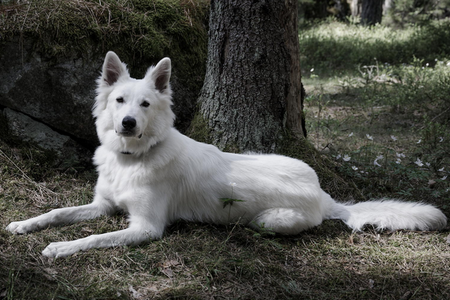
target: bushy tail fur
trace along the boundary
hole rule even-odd
[[[421,203],[412,203],[389,199],[382,199],[380,200],[368,201],[355,204],[344,204],[335,202],[331,205],[328,219],[341,219],[351,228],[356,231],[362,230],[365,225],[372,225],[378,230],[397,230],[401,229],[426,231],[443,229],[447,223],[447,218],[441,211],[432,205]]]

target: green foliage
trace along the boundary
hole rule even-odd
[[[411,64],[404,64],[397,66],[393,66],[389,64],[378,64],[378,60],[375,65],[367,66],[363,66],[360,70],[362,80],[353,87],[359,87],[359,93],[364,102],[367,105],[373,106],[378,105],[389,105],[396,109],[409,110],[419,109],[426,110],[431,106],[445,107],[450,99],[449,90],[448,90],[450,79],[450,61],[446,60],[442,61],[435,59],[433,63],[434,67],[422,60],[414,58]]]
[[[266,237],[272,237],[276,236],[276,234],[272,229],[268,228],[266,228],[264,222],[263,224],[259,224],[253,223],[254,228],[257,228],[257,231],[255,231],[250,228],[246,228],[246,230],[252,233],[253,233],[253,237],[257,238]],[[279,245],[278,243],[277,247]]]
[[[398,27],[402,28],[411,24],[419,24],[423,25],[428,23],[432,20],[440,20],[448,17],[448,8],[450,4],[450,0],[396,0],[394,1],[386,1],[383,5],[383,9],[382,24]],[[357,3],[350,1],[346,1],[308,0],[298,0],[299,10],[299,15],[300,23],[304,26],[310,26],[316,22],[328,18],[337,19],[341,21],[350,22],[357,24],[361,23],[361,1],[358,1],[359,10],[352,6]],[[357,13],[357,16],[351,15]]]
[[[341,176],[356,183],[364,197],[397,197],[418,201],[434,202],[446,211],[450,211],[450,155],[450,60],[449,41],[450,27],[448,20],[428,22],[424,25],[395,30],[385,26],[376,26],[371,29],[350,25],[324,22],[300,33],[304,71],[303,81],[307,89],[305,109],[309,139],[319,150],[334,158]]]
[[[223,202],[223,208],[225,208],[229,205],[231,206],[234,204],[232,203],[239,202],[244,202],[246,201],[237,199],[229,198],[220,198],[220,201]]]
[[[397,0],[391,2],[391,8],[386,11],[384,23],[399,26],[403,26],[406,24],[426,24],[431,20],[445,18],[445,15],[450,4],[450,0]]]
[[[397,62],[392,56],[393,63],[380,60],[380,53],[372,53],[365,43],[371,39],[379,40],[381,31],[391,32],[387,27],[377,26],[371,31],[349,25],[350,31],[354,30],[353,42],[358,51],[367,50],[369,57],[364,58],[349,57],[354,63],[352,67],[337,59],[332,63],[338,63],[344,70],[340,76],[329,77],[325,74],[315,75],[320,71],[316,65],[309,73],[310,77],[303,80],[309,88],[309,94],[306,100],[306,113],[309,135],[312,142],[319,150],[326,150],[339,164],[338,171],[346,178],[355,182],[366,197],[398,197],[419,201],[425,199],[439,204],[442,208],[449,209],[450,185],[448,177],[450,169],[450,105],[450,62],[448,58],[450,54],[443,46],[429,47],[427,55],[435,59],[428,60],[412,55],[407,63],[407,56],[401,56]],[[440,26],[447,23],[443,22],[423,27],[412,27],[397,33],[399,38],[405,34],[417,44],[414,51],[418,51],[426,45],[440,45],[440,34],[431,34],[425,38],[424,32],[436,31],[445,36],[449,30]],[[346,33],[333,38],[345,44],[351,37]],[[309,61],[319,61],[320,54],[308,53]],[[321,42],[327,49],[328,40],[324,38]],[[385,51],[374,44],[374,51]],[[337,42],[336,47],[342,46]]]
[[[398,65],[404,63],[409,64],[414,57],[432,65],[436,59],[442,61],[450,55],[450,19],[430,22],[422,26],[416,26],[412,25],[400,30],[385,26],[379,25],[368,28],[352,24],[345,24],[332,21],[327,21],[320,23],[313,27],[301,29],[299,36],[300,43],[301,63],[303,70],[309,70],[313,68],[318,75],[336,75],[345,70],[354,70],[357,65],[374,65],[374,58],[379,62]]]

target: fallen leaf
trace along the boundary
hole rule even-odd
[[[137,291],[130,285],[129,287],[129,291],[132,293],[132,297],[135,299],[140,299],[142,295]]]

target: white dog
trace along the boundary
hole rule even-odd
[[[438,230],[446,226],[446,216],[438,209],[430,205],[389,200],[371,201],[353,205],[337,203],[321,189],[315,171],[302,161],[279,155],[243,155],[221,152],[214,146],[197,142],[179,133],[173,126],[174,115],[171,109],[171,88],[169,82],[171,71],[171,62],[169,58],[162,59],[156,66],[149,69],[142,81],[131,78],[125,66],[114,52],[108,52],[105,58],[102,75],[98,81],[97,96],[93,112],[101,145],[96,151],[94,159],[99,175],[93,202],[87,205],[56,209],[40,216],[23,221],[11,223],[6,229],[13,233],[22,234],[56,225],[72,223],[114,213],[119,209],[129,214],[129,227],[123,230],[97,235],[92,235],[78,240],[52,243],[43,250],[43,255],[50,257],[64,257],[79,251],[94,248],[136,244],[161,237],[166,226],[177,219],[225,224],[235,222],[247,224],[257,229],[263,227],[282,234],[295,234],[320,224],[324,219],[341,219],[354,230],[360,230],[366,224],[371,224],[380,229]]]

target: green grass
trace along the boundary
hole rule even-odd
[[[310,140],[318,149],[323,151],[340,163],[340,173],[356,182],[363,194],[369,197],[397,197],[417,201],[426,201],[438,204],[449,213],[450,206],[450,181],[447,177],[450,173],[450,133],[449,129],[450,113],[450,92],[448,83],[450,79],[450,62],[438,60],[433,68],[422,61],[414,60],[411,65],[391,66],[380,65],[369,78],[363,71],[359,76],[350,75],[325,79],[312,78],[304,81],[309,94],[305,111]]]
[[[315,74],[324,75],[340,75],[343,71],[356,70],[358,65],[374,65],[374,58],[379,62],[393,64],[411,63],[414,57],[423,60],[427,63],[434,65],[436,59],[440,60],[447,59],[450,52],[450,20],[446,20],[429,22],[427,26],[418,26],[410,25],[402,30],[380,25],[372,27],[361,27],[357,25],[340,23],[332,21],[323,22],[309,28],[301,28],[299,36],[300,43],[301,65],[305,73],[313,68]]]
[[[52,169],[51,163],[45,164],[47,154],[38,148],[0,141],[0,299],[308,299],[450,299],[448,228],[441,232],[422,232],[402,231],[378,233],[369,228],[362,233],[352,233],[341,221],[328,221],[299,235],[288,237],[257,232],[239,225],[220,226],[179,221],[170,226],[162,239],[136,247],[122,247],[81,252],[67,258],[53,260],[44,258],[40,253],[49,242],[69,240],[125,228],[127,224],[125,216],[106,217],[69,226],[48,229],[15,237],[4,230],[8,223],[38,215],[56,207],[85,204],[91,201],[96,178],[94,170],[65,171]],[[336,61],[327,61],[313,52],[302,52],[314,62],[323,60],[323,66],[339,66],[342,75],[329,71],[306,73],[303,78],[309,95],[305,105],[310,142],[333,164],[338,175],[355,184],[354,198],[359,199],[361,193],[366,197],[399,197],[436,204],[450,216],[449,179],[442,179],[450,170],[449,102],[447,58],[445,52],[433,63],[410,57],[386,66],[377,53],[378,68],[371,78],[358,71],[358,65],[377,65],[371,55],[366,62],[354,60],[347,65],[339,62],[345,58],[335,57]],[[349,25],[340,29],[344,32],[348,30],[361,38],[361,48],[372,32]],[[340,189],[324,182],[328,192],[335,196]],[[419,33],[406,30],[395,34],[413,36]],[[396,164],[396,153],[406,154],[400,164]],[[334,30],[334,24],[320,27],[322,31]],[[378,155],[384,156],[376,162],[382,166],[373,165]],[[336,36],[336,47],[341,47],[340,39]],[[414,163],[421,158],[423,167]],[[346,156],[350,157],[349,162],[341,159]],[[343,55],[347,52],[335,49]]]
[[[339,174],[354,181],[366,197],[393,197],[435,203],[448,214],[450,210],[450,128],[450,40],[441,41],[439,37],[449,34],[449,21],[441,21],[422,26],[411,26],[399,31],[385,26],[377,26],[372,29],[330,22],[300,32],[300,40],[305,42],[303,56],[308,59],[303,62],[304,70],[303,82],[308,94],[305,107],[309,139],[317,148],[339,163]],[[307,45],[319,43],[321,51],[317,53]],[[332,57],[322,62],[321,53],[330,53]],[[331,50],[330,45],[334,45],[335,49]]]

